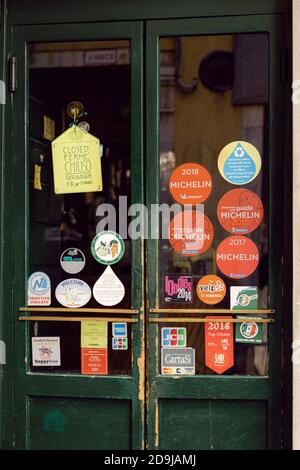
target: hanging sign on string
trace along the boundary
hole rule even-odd
[[[102,191],[103,184],[102,183],[100,149],[100,140],[77,126],[73,125],[51,143],[52,152],[54,179],[54,190],[56,194],[63,194]]]

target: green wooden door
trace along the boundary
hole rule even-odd
[[[149,240],[148,245],[149,371],[148,434],[150,447],[162,449],[263,449],[280,447],[280,380],[282,292],[282,201],[280,197],[283,185],[282,95],[280,53],[283,38],[281,18],[271,15],[152,21],[147,24],[147,161],[152,162],[148,166],[146,181],[152,181],[147,191],[148,205],[179,202],[182,210],[186,201],[175,190],[171,196],[170,178],[176,167],[190,163],[201,164],[212,176],[212,191],[208,198],[203,194],[204,212],[212,223],[210,245],[186,255],[182,244],[176,245],[176,230],[171,244],[169,240]],[[272,321],[262,324],[264,338],[262,344],[238,343],[234,340],[234,363],[218,374],[205,357],[210,341],[203,336],[205,328],[221,328],[220,323],[210,325],[201,322],[208,315],[230,315],[230,288],[256,287],[258,294],[258,309],[275,311],[261,317]],[[223,241],[234,234],[234,223],[224,228],[217,216],[217,207],[224,194],[238,187],[251,190],[260,197],[264,207],[264,219],[259,228],[245,234],[247,238],[254,240],[259,248],[261,259],[256,271],[246,277],[233,275],[217,264],[218,248]],[[218,169],[218,155],[228,143],[246,141],[258,147],[262,156],[262,167],[259,179],[244,185],[232,184],[222,178]],[[170,344],[170,331],[161,328],[183,328],[181,335],[186,335],[186,347],[193,349],[195,354],[195,375],[183,376],[180,368],[165,367],[179,358],[166,345]],[[217,275],[226,283],[227,293],[223,300],[209,305],[209,301],[200,299],[198,282],[208,275]],[[192,291],[193,298],[174,298],[179,282],[188,283],[190,287],[183,287],[183,293]],[[216,365],[226,359],[226,346],[215,354]],[[237,316],[230,317],[236,319],[233,327],[236,331],[241,325]],[[188,171],[190,167],[185,165],[182,171]],[[167,334],[165,344],[161,334]],[[174,178],[176,184],[182,180]]]
[[[283,41],[281,19],[274,15],[146,21],[144,38],[142,21],[40,26],[19,26],[13,29],[13,52],[18,60],[18,87],[12,102],[13,227],[14,293],[13,297],[15,373],[15,444],[17,448],[88,449],[263,449],[280,447],[280,385],[282,289],[282,203],[280,195],[283,145],[280,49]],[[212,174],[213,190],[204,208],[214,227],[215,236],[210,249],[193,258],[174,251],[168,240],[148,239],[145,253],[143,240],[128,240],[126,246],[128,259],[115,270],[126,287],[126,299],[111,311],[90,313],[99,318],[108,318],[108,342],[112,339],[111,323],[117,318],[127,321],[129,348],[127,352],[109,350],[109,373],[104,376],[80,375],[80,322],[54,321],[20,321],[19,316],[44,315],[66,317],[67,312],[18,312],[26,303],[27,278],[34,271],[45,271],[53,281],[52,294],[56,285],[62,280],[59,259],[62,249],[68,248],[81,227],[89,226],[89,232],[82,232],[84,243],[77,245],[86,251],[88,271],[81,277],[92,285],[103,270],[97,270],[88,251],[92,229],[89,214],[96,209],[90,199],[57,199],[51,190],[53,184],[49,142],[45,135],[45,116],[55,121],[58,134],[70,124],[64,112],[71,100],[84,101],[92,134],[105,136],[103,157],[105,202],[113,202],[118,195],[127,194],[132,204],[143,202],[145,187],[149,214],[153,204],[176,202],[169,196],[170,173],[182,163],[199,163]],[[227,143],[240,140],[247,141],[259,147],[262,158],[261,174],[254,184],[244,186],[258,194],[264,205],[265,218],[258,229],[246,236],[257,244],[261,254],[260,264],[255,273],[241,282],[222,276],[215,263],[217,246],[230,235],[218,225],[217,206],[221,196],[236,187],[221,180],[217,166],[217,155]],[[222,307],[230,317],[230,287],[256,286],[260,295],[258,309],[269,311],[259,318],[276,320],[263,325],[263,343],[256,345],[247,343],[234,345],[234,366],[217,376],[205,363],[204,324],[195,322]],[[186,347],[195,349],[195,375],[161,374],[161,327],[184,327],[187,334]],[[65,358],[62,369],[33,368],[31,360],[31,338],[35,336],[61,336],[61,351]],[[227,294],[221,304],[209,307],[198,300],[196,286],[201,278],[211,274],[223,277],[227,287]],[[165,296],[166,275],[189,277],[194,301],[176,303]],[[90,82],[87,68],[80,74],[77,61],[64,73],[56,53],[59,49],[70,54],[63,57],[67,64],[72,58],[94,67],[104,60],[106,69]],[[212,77],[205,67],[216,51],[225,51],[225,67],[229,65],[229,78],[225,84],[215,80],[223,73],[213,70]],[[34,187],[34,164],[41,167],[41,190]],[[105,43],[102,49],[110,55],[92,55],[101,42]],[[70,238],[61,243],[61,232],[67,225]],[[263,53],[256,62],[253,52],[259,43]],[[79,219],[75,208],[79,206],[87,218]],[[53,67],[42,67],[50,55]],[[143,160],[145,128],[147,159]],[[122,175],[128,179],[125,187],[120,184]],[[143,65],[147,70],[145,87],[143,81]],[[86,316],[88,312],[82,310],[73,316]],[[249,80],[248,53],[250,66],[254,63]],[[200,61],[204,68],[199,79]],[[114,123],[108,131],[105,122]],[[259,66],[259,80],[254,81]],[[43,84],[53,88],[48,93]],[[112,68],[119,65],[116,76]],[[145,112],[143,106],[144,93],[146,97]],[[93,302],[86,307],[97,308]],[[144,282],[144,267],[148,281]]]
[[[123,191],[133,203],[143,203],[142,90],[142,31],[141,22],[69,25],[55,25],[47,27],[17,27],[13,34],[14,52],[18,60],[18,88],[14,96],[12,143],[13,149],[14,264],[15,268],[13,306],[15,331],[15,446],[19,449],[138,449],[144,447],[143,271],[142,240],[125,240],[125,254],[118,266],[112,268],[125,287],[126,295],[122,303],[113,309],[102,307],[92,298],[85,307],[69,313],[55,298],[55,287],[65,278],[80,278],[92,286],[106,268],[95,261],[91,255],[91,241],[96,232],[98,206],[104,202],[113,202],[115,195],[111,191]],[[86,193],[61,196],[54,194],[50,142],[65,130],[72,121],[66,113],[67,103],[79,99],[84,104],[92,134],[100,137],[103,145],[102,167],[104,187],[102,193]],[[103,375],[82,373],[81,342],[81,321],[89,317],[108,327],[108,331],[103,345],[108,355],[108,371],[101,367]],[[51,279],[51,307],[48,312],[41,307],[27,309],[27,278],[33,272],[44,272]],[[61,364],[56,367],[34,367],[31,340],[37,338],[60,337]],[[60,265],[60,255],[65,249],[74,248],[84,251],[86,262],[81,274],[67,274]],[[115,350],[112,345],[112,324],[118,321],[127,324],[128,347],[124,350]],[[27,321],[35,315],[41,318],[36,321]],[[91,56],[95,62],[90,66]],[[48,314],[48,321],[42,319]],[[100,67],[97,61],[100,54]]]

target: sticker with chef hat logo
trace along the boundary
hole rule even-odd
[[[123,240],[120,235],[113,231],[104,231],[97,233],[92,242],[91,248],[93,257],[100,263],[105,265],[109,265],[114,264],[120,261],[124,255],[125,249],[125,245]]]

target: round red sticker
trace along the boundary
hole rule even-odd
[[[247,189],[237,188],[226,193],[220,200],[217,209],[217,213],[218,219],[223,228],[229,232],[235,234],[243,235],[251,233],[258,228],[262,221],[264,213],[263,205],[261,200],[257,194]]]
[[[174,199],[181,204],[189,204],[194,205],[203,203],[209,196],[212,190],[212,178],[209,172],[202,165],[194,163],[187,163],[181,165],[175,169],[170,178],[169,185],[169,189]]]
[[[169,240],[172,247],[176,252],[184,256],[196,256],[208,250],[214,238],[214,229],[212,224],[208,217],[204,215],[200,212],[195,210],[185,210],[175,215],[169,225]]]
[[[216,252],[216,262],[219,269],[226,276],[233,279],[242,279],[251,275],[256,269],[259,263],[260,256],[258,248],[254,242],[246,237],[240,236],[232,236],[227,238],[222,242],[220,244]]]
[[[196,290],[198,296],[201,301],[209,305],[214,305],[220,303],[224,298],[226,294],[226,286],[224,281],[219,277],[215,275],[211,274],[212,275],[207,275],[200,279],[197,285]]]

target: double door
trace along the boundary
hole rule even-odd
[[[263,449],[280,447],[281,383],[282,228],[283,205],[281,195],[283,161],[282,90],[280,79],[281,20],[275,14],[204,19],[147,21],[16,27],[13,31],[13,54],[17,59],[18,86],[11,96],[11,153],[13,216],[13,254],[14,396],[15,447],[35,449]],[[100,192],[73,192],[54,194],[51,144],[74,123],[100,139],[103,188]],[[114,232],[108,243],[121,236],[125,247],[118,261],[110,266],[96,259],[91,248],[96,235],[108,229]],[[28,305],[28,281],[34,273],[45,273],[51,285],[47,307]],[[65,281],[80,279],[91,293],[90,301],[71,309],[72,300],[61,301]],[[84,267],[65,267],[63,254],[73,249],[84,255]],[[61,356],[56,365],[37,363],[38,354],[48,355],[52,338],[54,354]],[[186,231],[182,225],[182,211],[188,209],[193,225]],[[241,152],[238,166],[230,165],[230,154]],[[236,301],[241,295],[250,308]],[[74,149],[72,162],[77,161],[78,150]],[[36,352],[40,340],[44,351]],[[74,174],[81,171],[73,164]]]

